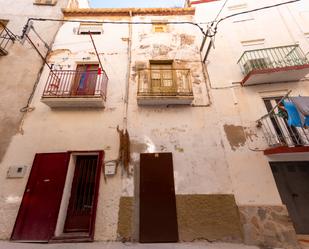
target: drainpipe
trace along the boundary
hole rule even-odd
[[[132,38],[132,23],[131,25],[132,19],[132,11],[129,11],[130,18],[130,22],[128,25],[129,29],[128,44],[127,50],[128,56],[127,68],[126,81],[125,93],[124,100],[124,106],[123,125],[123,132],[124,134],[127,130],[127,126],[128,120],[127,121],[128,112],[128,108],[129,90],[130,79],[131,63],[131,56]]]

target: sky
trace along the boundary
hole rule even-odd
[[[90,2],[90,6],[94,8],[120,8],[133,7],[137,8],[144,7],[183,7],[184,5],[185,0],[89,0]]]

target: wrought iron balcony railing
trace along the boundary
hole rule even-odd
[[[274,108],[271,109],[269,113],[261,117],[257,122],[257,127],[261,128],[263,132],[265,138],[267,142],[270,147],[286,146],[290,147],[299,146],[309,146],[309,133],[308,129],[303,127],[299,127],[289,126],[287,122],[287,114],[278,104],[278,99],[276,105],[275,103]],[[288,97],[284,100],[290,101]]]
[[[104,70],[100,71],[96,70],[83,71],[71,70],[51,70],[44,89],[42,98],[88,98],[99,97],[105,100],[106,98],[106,92],[107,88],[108,78]]]
[[[145,97],[157,96],[176,97],[184,96],[192,97],[193,95],[191,80],[190,75],[190,69],[145,69],[138,71],[138,96]]]
[[[11,42],[15,43],[14,42],[16,39],[15,35],[7,29],[5,25],[4,24],[0,22],[0,56],[7,55],[8,53],[6,49],[9,43]]]
[[[289,67],[300,66],[309,64],[309,60],[306,57],[304,53],[298,45],[292,45],[288,46],[284,46],[268,48],[263,49],[249,50],[244,52],[238,61],[238,63],[241,68],[242,73],[246,76],[251,72],[254,71],[268,69],[272,69]]]

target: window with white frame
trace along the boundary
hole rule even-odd
[[[57,4],[57,0],[34,0],[34,4],[37,5],[46,5],[53,6]]]
[[[78,34],[81,35],[86,35],[90,33],[93,35],[99,35],[103,33],[103,28],[102,24],[98,23],[94,23],[88,22],[90,23],[84,22],[86,23],[80,23],[79,29],[78,30]]]

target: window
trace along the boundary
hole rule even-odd
[[[186,105],[191,104],[194,98],[192,89],[190,69],[186,68],[175,68],[177,64],[172,61],[174,60],[150,60],[149,68],[140,70],[138,74],[138,84],[137,103],[140,105],[157,105],[184,104]]]
[[[153,21],[152,27],[152,31],[156,33],[160,33],[167,32],[167,22],[165,21]]]
[[[37,5],[48,5],[52,6],[57,4],[57,0],[34,0],[34,4]]]
[[[89,33],[89,32],[93,35],[99,35],[103,33],[102,24],[90,23],[80,23],[79,29],[78,30],[78,34],[81,35],[88,35]]]
[[[175,91],[175,89],[173,77],[173,62],[172,60],[169,60],[165,61],[150,61],[150,66],[151,74],[150,72],[151,80],[151,90],[154,92],[168,92]]]

